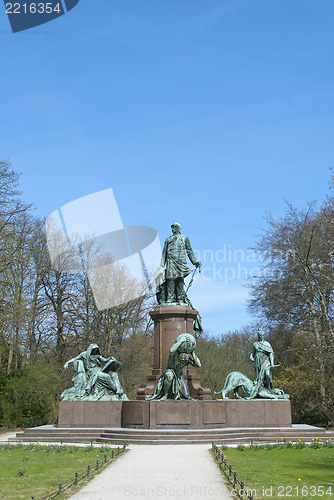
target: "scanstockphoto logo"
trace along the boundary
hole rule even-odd
[[[97,308],[101,311],[125,303],[143,296],[155,287],[155,276],[160,266],[161,256],[161,246],[158,234],[154,228],[143,226],[130,226],[124,227],[112,189],[107,189],[75,200],[63,206],[49,215],[46,221],[46,235],[49,253],[53,268],[58,271],[76,274],[86,272]]]
[[[9,2],[5,0],[3,0],[8,18],[13,32],[14,33],[33,28],[51,21],[63,15],[74,8],[78,4],[80,0],[45,0],[41,1],[23,0]]]

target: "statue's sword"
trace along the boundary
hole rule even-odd
[[[186,294],[184,295],[186,295],[193,282],[195,274],[197,270],[198,269],[199,269],[199,273],[201,272],[200,269],[201,266],[197,266],[199,267],[195,267],[195,268],[192,272],[191,280],[190,281],[184,293]]]

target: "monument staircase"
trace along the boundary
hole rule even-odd
[[[301,440],[308,443],[313,439],[325,440],[330,439],[334,440],[334,432],[329,432],[324,429],[307,425],[297,424],[290,427],[265,427],[209,429],[144,429],[118,428],[60,428],[55,425],[48,425],[25,429],[23,432],[19,432],[12,441],[21,442],[75,443],[101,443],[113,445],[134,444],[156,445],[169,444],[194,444],[215,442],[217,444],[235,445],[241,443],[247,443],[251,441],[265,443],[285,442]]]

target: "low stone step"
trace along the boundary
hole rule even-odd
[[[145,429],[123,428],[59,428],[53,424],[39,427],[29,428],[17,434],[13,441],[31,442],[86,443],[95,442],[109,444],[169,444],[186,444],[215,442],[221,444],[229,444],[248,443],[252,441],[262,442],[289,441],[296,441],[300,439],[307,441],[318,438],[323,439],[334,439],[334,432],[328,432],[324,429],[305,425],[295,425],[291,427],[271,428],[242,428],[192,429]]]
[[[96,441],[103,443],[112,443],[116,441],[122,441],[133,444],[140,443],[150,443],[155,444],[160,443],[171,442],[171,441],[180,443],[183,442],[213,442],[229,444],[238,443],[249,443],[252,441],[264,443],[268,442],[275,443],[276,441],[280,442],[297,441],[299,438],[309,442],[313,439],[320,438],[317,434],[311,434],[305,438],[299,434],[289,435],[284,435],[260,436],[255,434],[255,435],[234,436],[224,437],[220,435],[208,436],[198,436],[195,438],[192,436],[184,437],[186,436],[155,436],[150,438],[138,435],[134,436],[125,436],[127,435],[109,437],[107,438],[101,437]],[[331,436],[323,436],[321,438],[328,438]]]
[[[79,435],[83,436],[96,435],[100,435],[104,432],[101,432],[81,433],[80,431],[74,431],[68,430],[65,432],[47,432],[49,431],[39,432],[28,433],[24,432],[18,433],[16,435],[23,434],[27,436],[31,436],[35,437],[41,435],[51,435],[49,436],[55,435],[59,436],[60,435],[64,435],[62,436],[69,435]]]
[[[85,434],[98,433],[104,432],[108,429],[102,428],[81,428],[77,427],[69,428],[60,428],[55,425],[56,426],[45,426],[29,428],[24,429],[23,433],[28,434],[33,434],[45,432],[51,433],[53,432],[58,434],[60,433],[77,432],[81,434]]]
[[[219,433],[215,434],[205,434],[195,435],[190,433],[188,434],[156,434],[152,436],[148,436],[144,434],[119,434],[115,433],[113,434],[101,434],[98,439],[99,442],[100,440],[107,441],[113,439],[167,439],[206,439],[207,441],[211,441],[215,439],[235,439],[236,436],[229,434],[225,436]],[[239,435],[238,437],[243,437],[243,435]],[[247,437],[246,433],[244,437]]]
[[[307,431],[290,430],[274,431],[268,432],[264,430],[258,431],[247,431],[235,433],[233,432],[225,432],[221,430],[212,430],[209,432],[200,432],[194,433],[193,431],[183,432],[176,431],[174,432],[155,431],[154,433],[148,433],[144,431],[130,432],[117,432],[119,431],[101,433],[101,439],[108,440],[118,438],[137,439],[135,438],[156,439],[162,439],[167,438],[176,439],[189,438],[187,439],[206,438],[207,440],[216,439],[234,439],[238,438],[253,439],[255,436],[264,440],[282,439],[290,439],[296,436],[306,438],[332,436],[334,437],[334,434],[328,434],[324,431],[311,430]]]
[[[11,442],[15,442],[34,443],[38,442],[41,443],[64,443],[62,444],[69,443],[85,443],[90,444],[91,442],[95,443],[98,441],[94,438],[85,437],[87,438],[64,439],[59,437],[50,438],[48,437],[41,437],[37,440],[28,438],[23,438],[19,439],[15,438],[11,439]]]

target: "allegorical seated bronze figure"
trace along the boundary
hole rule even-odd
[[[190,364],[190,365],[200,367],[201,365],[200,361],[195,354],[196,342],[195,338],[190,333],[183,333],[178,336],[175,343],[170,349],[167,366],[159,377],[153,396],[148,400],[168,400],[166,399],[181,400],[183,399],[188,400],[195,399],[190,397],[189,390],[183,372],[184,367]]]
[[[73,387],[66,390],[60,395],[60,400],[67,401],[95,401],[100,400],[104,401],[117,400],[129,400],[124,393],[116,371],[123,365],[113,357],[105,358],[100,354],[99,346],[96,344],[91,344],[86,351],[82,352],[76,357],[66,362],[63,368],[67,369],[69,363],[73,363],[73,367],[74,375],[72,379]]]

